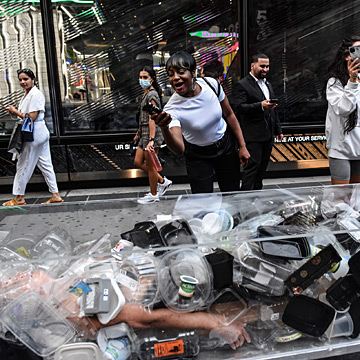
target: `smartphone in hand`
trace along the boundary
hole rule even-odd
[[[272,103],[278,103],[279,101],[279,99],[270,99],[269,102],[270,103],[274,104]]]
[[[360,63],[360,50],[360,46],[352,46],[350,47],[349,48],[350,56],[352,61],[354,61],[356,57],[357,58],[359,59],[357,62],[358,63]]]
[[[161,113],[162,111],[159,107],[150,102],[148,104],[144,105],[142,109],[150,114],[150,115],[157,114],[157,115]]]

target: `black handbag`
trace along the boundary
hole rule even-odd
[[[21,132],[22,132],[23,142],[30,142],[34,141],[34,133],[33,135],[34,129],[34,122],[30,115],[27,113],[26,112],[22,127]]]
[[[20,154],[22,149],[23,143],[22,130],[23,120],[20,120],[16,122],[11,135],[9,142],[8,148],[8,152],[15,154]]]

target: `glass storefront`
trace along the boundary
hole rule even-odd
[[[305,0],[295,1],[287,0],[285,1],[249,1],[248,13],[251,14],[248,19],[248,51],[250,55],[260,50],[270,56],[270,77],[275,92],[280,100],[279,109],[282,123],[290,125],[299,124],[307,125],[324,124],[327,105],[324,96],[324,76],[338,46],[343,38],[359,33],[358,18],[359,0],[347,1],[345,7],[343,2],[336,0],[327,1],[319,0],[309,2]]]
[[[207,60],[224,58],[229,66],[238,46],[238,34],[234,31],[237,23],[237,11],[232,1],[199,1],[195,7],[193,1],[188,0],[165,2],[148,0],[144,1],[128,1],[114,2],[106,0],[75,3],[66,2],[54,4],[54,23],[62,24],[55,33],[58,39],[57,56],[63,70],[61,82],[64,86],[61,90],[65,134],[76,132],[106,133],[111,132],[135,132],[137,127],[135,116],[138,108],[138,101],[143,92],[138,83],[139,69],[145,65],[153,66],[157,71],[159,82],[163,90],[164,102],[168,99],[171,93],[165,70],[165,63],[170,54],[178,50],[185,50],[193,53],[198,62],[200,75],[201,67]]]
[[[46,121],[52,134],[52,142],[60,146],[52,151],[63,161],[70,176],[75,171],[71,161],[82,156],[77,151],[84,143],[92,156],[88,166],[96,173],[98,153],[92,151],[92,145],[98,143],[109,144],[111,151],[102,153],[117,164],[124,162],[131,168],[132,159],[126,150],[137,129],[136,116],[142,91],[138,83],[138,72],[143,65],[150,65],[156,69],[159,82],[163,90],[163,103],[167,101],[171,93],[165,69],[166,60],[174,51],[184,50],[193,54],[198,63],[198,76],[202,75],[204,65],[211,60],[220,60],[223,64],[223,87],[231,100],[232,85],[249,71],[249,57],[255,53],[264,52],[270,57],[271,69],[269,76],[279,101],[279,109],[285,134],[323,134],[326,106],[323,90],[323,78],[334,51],[343,37],[357,33],[357,16],[360,0],[347,1],[346,9],[340,0],[292,1],[201,0],[195,3],[189,0],[170,1],[139,0],[135,1],[83,0],[36,0],[10,1],[0,3],[0,67],[2,78],[0,85],[0,105],[17,105],[22,94],[15,71],[20,68],[31,68],[37,74],[40,88],[46,96]],[[0,106],[0,157],[4,160],[0,168],[0,178],[13,175],[15,168],[6,149],[15,118]],[[281,161],[279,156],[273,156],[272,161]],[[326,158],[326,150],[321,152],[321,158]],[[54,42],[49,41],[49,35],[53,34]],[[325,147],[324,140],[317,146]],[[120,152],[113,150],[122,145]],[[100,171],[110,171],[107,166]]]
[[[43,37],[44,37],[42,19],[39,4],[35,4],[25,1],[2,1],[0,4],[0,70],[1,74],[0,91],[0,135],[10,135],[16,119],[15,115],[11,115],[3,108],[10,105],[17,107],[23,94],[23,91],[18,82],[17,75],[17,69],[31,68],[36,75],[40,90],[44,93],[46,101],[46,121],[50,131],[53,131],[53,124],[50,101],[47,68]]]

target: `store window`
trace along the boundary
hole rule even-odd
[[[37,77],[39,89],[45,94],[46,104],[46,112],[45,117],[49,130],[53,132],[53,122],[51,112],[48,79],[44,46],[42,20],[39,4],[25,1],[2,1],[0,5],[0,72],[1,76],[0,87],[0,135],[9,135],[11,132],[17,119],[15,115],[11,115],[3,108],[10,105],[17,107],[24,92],[19,84],[17,74],[18,69],[30,68],[34,72]]]
[[[224,71],[221,77],[225,78],[228,69],[238,49],[238,34],[237,7],[233,0],[202,0],[197,2],[195,7],[193,1],[189,0],[163,2],[150,0],[136,1],[131,0],[117,1],[104,0],[100,1],[79,0],[75,1],[57,2],[53,4],[57,43],[57,53],[61,75],[62,104],[64,117],[64,134],[83,133],[133,133],[137,130],[136,116],[139,100],[143,91],[138,84],[138,72],[143,65],[151,65],[157,70],[158,80],[163,89],[163,103],[171,96],[171,89],[166,77],[165,66],[166,60],[174,51],[185,50],[194,54],[199,66],[198,75],[201,76],[203,65],[210,60],[222,61]]]
[[[295,1],[248,1],[248,12],[249,56],[262,51],[270,57],[270,71],[269,78],[279,99],[279,109],[282,122],[291,125],[301,124],[305,126],[317,124],[324,124],[327,105],[323,92],[324,84],[324,75],[336,49],[344,37],[359,33],[359,21],[358,12],[360,0],[346,1],[346,8],[343,1],[337,0],[327,1],[323,0],[309,1],[305,0]]]

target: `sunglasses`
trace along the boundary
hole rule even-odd
[[[21,69],[17,70],[17,75],[22,74],[20,73],[24,73],[26,74],[32,78],[35,78],[35,76],[33,72],[31,72],[33,71],[27,68],[23,68],[25,69]]]

